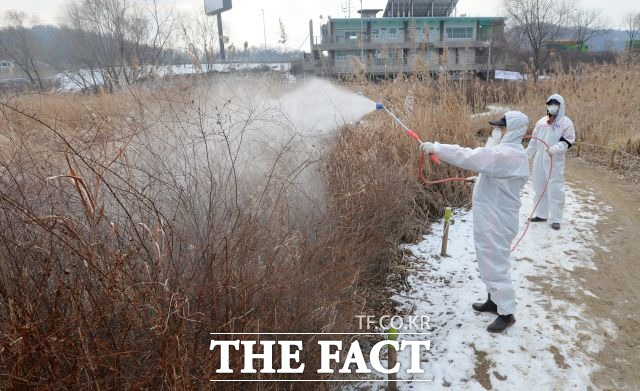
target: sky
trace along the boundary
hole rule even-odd
[[[268,47],[283,47],[277,42],[280,38],[279,19],[281,19],[289,37],[286,47],[294,50],[300,48],[309,52],[308,34],[309,30],[309,20],[313,20],[316,34],[321,21],[320,16],[326,21],[326,16],[345,18],[348,0],[233,0],[233,9],[223,14],[224,33],[230,37],[231,42],[241,47],[245,41],[251,46],[264,46],[265,36]],[[56,24],[60,21],[64,5],[70,0],[0,0],[0,15],[9,10],[19,10],[38,17],[41,22]],[[622,28],[622,16],[629,11],[640,12],[640,3],[636,0],[578,0],[578,4],[587,8],[599,9],[608,21],[608,26],[615,28]],[[478,16],[503,16],[499,0],[460,0],[457,9],[457,15]],[[190,15],[203,11],[203,0],[159,0],[166,4],[173,3],[176,11]],[[387,0],[362,0],[362,8],[384,8]],[[351,0],[352,17],[359,16],[356,12],[360,7],[360,0]]]

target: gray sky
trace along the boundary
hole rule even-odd
[[[343,5],[347,4],[348,0],[233,0],[233,9],[223,14],[223,24],[228,28],[225,32],[238,47],[246,41],[252,46],[263,46],[266,32],[267,46],[278,47],[279,29],[278,19],[281,18],[286,28],[289,38],[287,45],[290,49],[302,48],[308,52],[309,42],[305,38],[308,34],[308,21],[313,18],[316,35],[321,16],[344,17]],[[61,11],[68,0],[0,0],[0,13],[10,10],[18,10],[37,15],[42,22],[57,23],[60,19]],[[640,3],[636,0],[577,0],[582,7],[600,9],[611,27],[621,28],[623,15],[629,11],[640,12]],[[459,0],[457,14],[471,16],[501,16],[500,0]],[[164,2],[174,4],[177,11],[189,14],[203,11],[203,0],[160,0]],[[363,8],[383,8],[387,0],[363,0]],[[360,0],[351,0],[352,17],[358,17],[356,12],[360,7]],[[265,22],[263,27],[263,8]]]

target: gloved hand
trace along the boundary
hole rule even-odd
[[[420,151],[425,154],[428,155],[434,153],[434,149],[435,147],[434,143],[428,142],[422,142],[420,146]]]
[[[467,178],[466,177],[465,182],[470,183],[475,183],[477,180],[477,176],[472,176]]]
[[[562,148],[557,145],[552,145],[547,151],[550,156],[552,156],[560,152]]]
[[[493,147],[499,145],[502,137],[502,132],[499,128],[495,128],[486,143],[485,147]]]
[[[525,150],[528,156],[528,160],[529,158],[530,160],[534,158],[536,153],[536,149],[534,147],[530,146],[528,146]]]

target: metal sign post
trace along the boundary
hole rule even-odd
[[[221,59],[224,63],[226,61],[226,57],[224,41],[223,32],[221,13],[218,13],[217,16],[218,32],[219,36],[219,40],[220,52]]]
[[[204,0],[205,13],[210,16],[216,15],[217,17],[218,30],[220,51],[220,55],[223,62],[226,61],[226,55],[225,51],[223,30],[222,23],[221,13],[228,10],[232,9],[232,0]]]

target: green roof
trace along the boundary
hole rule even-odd
[[[343,27],[359,27],[363,24],[365,25],[369,22],[371,22],[372,26],[401,26],[404,22],[408,22],[409,24],[418,26],[423,25],[433,25],[438,24],[442,21],[451,23],[458,22],[464,23],[473,22],[477,22],[483,25],[492,25],[496,23],[504,22],[507,18],[503,17],[423,17],[407,18],[385,17],[383,18],[332,18],[333,25],[338,28]]]
[[[464,16],[465,17],[396,17],[370,18],[332,18],[331,20],[335,22],[343,21],[354,22],[360,23],[362,21],[366,22],[371,21],[371,22],[388,21],[400,21],[402,22],[407,21],[411,22],[412,21],[446,21],[450,20],[490,22],[502,21],[506,20],[506,17],[488,17],[484,16],[472,17],[468,17]]]

